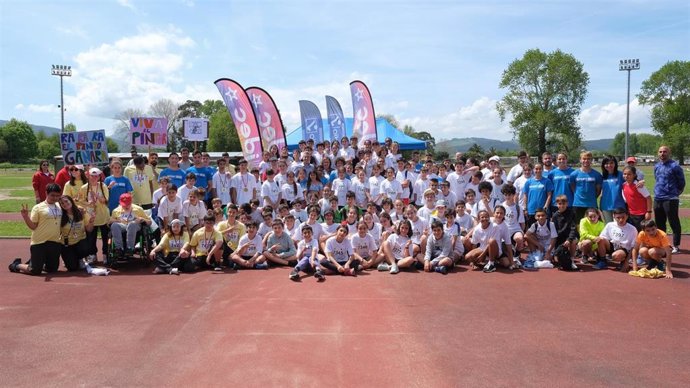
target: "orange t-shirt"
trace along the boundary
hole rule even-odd
[[[668,241],[667,234],[661,230],[657,229],[656,236],[652,236],[646,233],[644,230],[640,232],[637,237],[637,242],[642,246],[649,248],[664,248],[670,246]]]

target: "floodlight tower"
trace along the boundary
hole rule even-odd
[[[61,102],[60,106],[61,112],[61,132],[64,132],[64,114],[65,108],[64,108],[63,85],[63,77],[70,77],[72,74],[71,66],[61,65],[52,65],[51,74],[55,76],[60,76],[60,88]]]
[[[630,74],[632,70],[640,70],[640,63],[639,59],[625,59],[619,61],[619,71],[627,71],[627,96],[626,103],[627,101],[626,118],[626,124],[625,147],[625,153],[624,160],[627,160],[629,153],[629,117],[630,95]]]

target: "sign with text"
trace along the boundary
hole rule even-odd
[[[71,132],[60,132],[61,151],[65,164],[69,165],[80,164],[107,164],[109,160],[106,141],[105,130],[92,130],[94,131]]]
[[[190,141],[204,141],[208,139],[209,127],[209,120],[201,118],[186,118],[183,120],[184,134],[184,138]]]
[[[137,118],[130,118],[130,137],[132,146],[167,146],[167,134],[168,122],[167,118],[146,118],[141,117]]]

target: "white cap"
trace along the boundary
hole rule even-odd
[[[496,155],[493,156],[489,158],[489,162],[493,161],[500,162],[500,157]]]
[[[89,175],[94,176],[99,176],[103,173],[102,172],[99,168],[95,167],[92,167],[89,171]]]

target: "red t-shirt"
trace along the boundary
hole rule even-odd
[[[626,182],[622,185],[623,196],[628,206],[629,212],[632,215],[641,216],[645,215],[648,210],[652,210],[647,208],[647,199],[650,195],[649,191],[644,187],[638,188],[635,183],[630,184]]]

